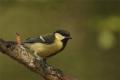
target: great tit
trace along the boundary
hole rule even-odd
[[[56,30],[56,31],[50,34],[41,36],[40,34],[40,36],[36,36],[28,38],[23,42],[24,46],[31,50],[32,52],[33,50],[34,56],[38,57],[37,58],[41,57],[46,59],[47,58],[56,54],[64,49],[69,39],[72,39],[69,32],[65,30]]]

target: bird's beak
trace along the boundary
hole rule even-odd
[[[72,37],[65,37],[68,39],[72,39]]]

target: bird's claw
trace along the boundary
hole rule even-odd
[[[54,76],[55,76],[61,80],[64,80],[63,77],[64,76],[63,72],[59,69],[56,68],[52,66],[47,64],[46,61],[46,60],[39,58],[40,59],[35,58],[36,61],[34,61],[38,64],[40,64],[40,66],[41,66],[44,73],[47,74]]]

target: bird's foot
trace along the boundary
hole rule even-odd
[[[37,64],[41,64],[40,65],[44,71],[46,71],[48,64],[47,64],[45,59],[41,57],[37,56],[36,58],[35,56],[35,61]]]
[[[40,64],[40,67],[42,67],[42,71],[46,74],[52,75],[58,77],[56,78],[60,78],[60,80],[64,80],[63,77],[64,75],[62,71],[61,70],[54,67],[48,64],[47,63],[45,59],[41,58],[35,58],[35,64]]]

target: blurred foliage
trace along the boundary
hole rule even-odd
[[[120,72],[120,62],[119,64],[120,58],[119,59],[120,53],[120,1],[118,0],[0,0],[0,37],[7,40],[15,40],[15,33],[18,32],[21,34],[23,40],[28,37],[31,36],[44,34],[52,32],[58,29],[64,28],[71,32],[71,34],[73,38],[68,44],[65,50],[63,51],[59,54],[49,59],[49,63],[56,66],[56,67],[60,68],[65,72],[76,77],[77,77],[82,80],[119,80],[120,78],[119,74]],[[1,54],[0,57],[0,80],[39,80],[40,76],[30,71],[23,66],[19,64],[5,55]]]

